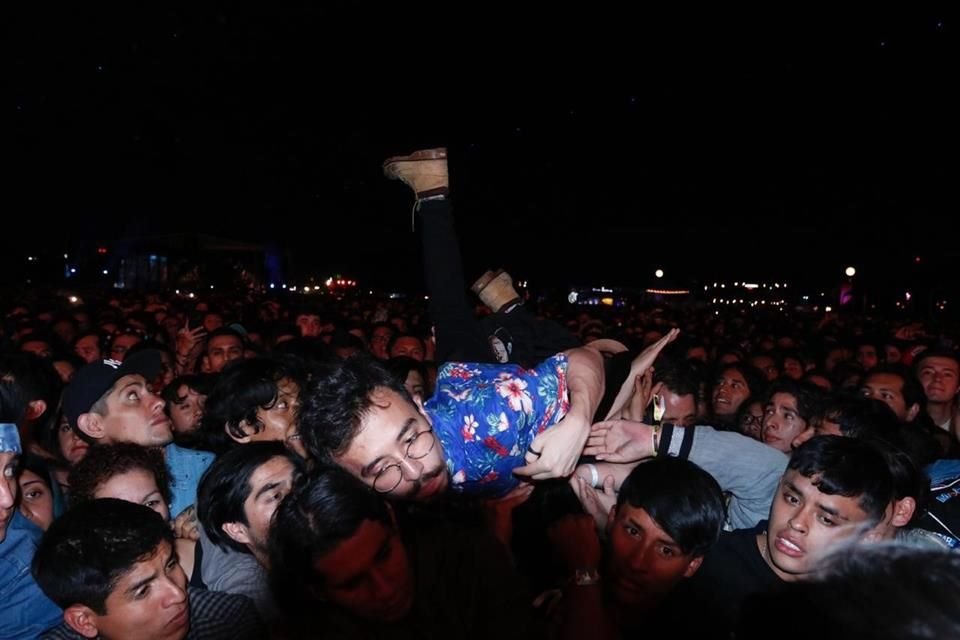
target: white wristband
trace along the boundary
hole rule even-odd
[[[589,463],[585,466],[590,470],[591,476],[591,486],[595,488],[601,488],[600,479],[598,471],[595,465]]]

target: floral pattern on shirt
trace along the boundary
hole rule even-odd
[[[454,490],[463,493],[493,497],[503,495],[520,483],[511,470],[525,464],[524,454],[535,437],[562,419],[569,409],[569,393],[567,385],[568,359],[563,353],[548,359],[533,369],[526,369],[514,364],[446,363],[439,369],[435,394],[424,406],[443,447]]]

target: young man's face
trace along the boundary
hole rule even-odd
[[[104,615],[91,614],[100,637],[109,638],[149,638],[153,640],[180,640],[186,636],[190,626],[190,614],[187,596],[187,580],[172,546],[166,541],[162,541],[152,556],[136,563],[129,572],[119,579],[106,600]]]
[[[958,365],[954,358],[931,356],[921,360],[918,372],[918,376],[922,385],[928,401],[936,403],[947,403],[952,401],[960,388],[960,375],[958,375]]]
[[[389,355],[387,351],[387,347],[394,331],[387,327],[381,326],[374,329],[371,335],[369,343],[369,348],[372,354],[376,357],[383,360],[388,359]]]
[[[87,363],[91,363],[101,359],[101,350],[99,346],[99,342],[96,336],[90,335],[82,338],[77,341],[74,348],[75,353]]]
[[[415,337],[409,336],[399,338],[395,341],[390,350],[389,357],[395,357],[406,356],[421,362],[424,360],[425,354],[423,344],[421,340]]]
[[[415,591],[412,573],[404,544],[393,528],[372,520],[364,520],[353,535],[341,542],[329,552],[314,560],[313,569],[319,580],[324,598],[360,617],[386,621],[395,621],[404,617],[409,611],[413,603]]]
[[[364,417],[357,433],[344,454],[335,460],[348,471],[369,486],[373,487],[377,477],[387,466],[399,464],[401,476],[396,487],[389,493],[390,497],[422,501],[437,497],[447,488],[449,478],[443,455],[442,447],[434,434],[425,434],[432,427],[426,416],[417,406],[394,391],[386,388],[377,388],[372,395],[372,404]],[[421,438],[433,438],[432,449],[420,459],[405,455],[416,437],[418,448],[422,445]],[[376,488],[385,490],[381,481]]]
[[[300,331],[301,337],[317,337],[321,335],[322,331],[322,324],[319,316],[312,314],[299,314],[296,319],[296,324]]]
[[[838,543],[855,535],[861,536],[867,533],[860,529],[868,524],[868,515],[859,505],[858,498],[821,493],[811,479],[804,476],[795,470],[787,470],[782,479],[772,505],[766,534],[760,534],[758,539],[764,559],[779,577],[788,581],[798,579],[809,573],[820,558]]]
[[[273,404],[267,408],[261,407],[257,409],[257,417],[262,426],[260,430],[254,433],[254,428],[242,421],[241,425],[249,435],[243,442],[252,442],[275,441],[283,442],[292,450],[302,457],[306,457],[306,452],[299,437],[298,417],[299,405],[299,385],[289,378],[283,378],[277,384],[277,397]]]
[[[121,377],[114,385],[106,397],[107,413],[104,417],[97,414],[85,414],[100,422],[100,438],[104,444],[127,442],[147,447],[164,446],[172,441],[171,419],[164,412],[164,400],[148,390],[145,379],[140,374],[132,374]],[[82,431],[91,432],[85,428],[82,415],[80,424]]]
[[[807,422],[798,414],[796,397],[788,393],[778,392],[773,395],[766,405],[762,429],[762,438],[764,443],[783,452],[790,452],[792,441],[807,428]]]
[[[264,463],[251,474],[248,484],[250,492],[244,503],[244,513],[248,523],[228,523],[224,525],[225,532],[238,542],[247,545],[257,558],[266,558],[268,534],[274,513],[281,502],[290,492],[294,478],[294,466],[286,457],[277,456]]]
[[[110,354],[111,358],[121,361],[125,358],[128,350],[143,340],[139,336],[132,334],[122,334],[115,337],[110,348]]]
[[[207,345],[206,354],[206,363],[208,372],[213,373],[220,372],[226,365],[230,361],[242,358],[244,352],[244,348],[241,340],[235,336],[231,335],[220,335],[210,339]]]
[[[857,352],[856,359],[863,367],[864,371],[869,371],[879,363],[879,357],[875,345],[859,345]]]
[[[195,431],[199,426],[203,413],[206,396],[198,393],[186,385],[181,385],[176,392],[177,397],[183,399],[171,403],[169,410],[173,428],[176,433],[183,434]]]
[[[761,354],[750,357],[750,364],[764,373],[768,381],[773,381],[779,377],[779,370],[777,369],[776,362],[770,355]]]
[[[620,605],[643,608],[654,605],[684,578],[692,576],[700,566],[703,557],[685,553],[676,543],[643,508],[635,507],[626,502],[618,508],[612,508],[608,527],[609,539],[609,551],[605,573],[610,581],[610,587],[615,598]]]
[[[16,476],[18,455],[10,452],[0,452],[0,543],[5,539],[7,528],[14,515],[14,508],[18,494],[18,484]]]
[[[665,402],[665,410],[662,421],[666,423],[671,423],[680,426],[687,427],[694,426],[696,422],[697,410],[696,396],[693,394],[679,395],[664,387],[661,394]]]
[[[904,380],[899,375],[888,373],[875,373],[867,376],[861,389],[861,393],[866,397],[881,400],[891,408],[901,422],[911,420],[913,416],[909,415],[908,409],[903,393]]]
[[[736,414],[740,406],[747,398],[750,392],[749,386],[741,373],[735,369],[729,369],[722,372],[716,382],[713,390],[712,401],[715,415],[728,416]]]

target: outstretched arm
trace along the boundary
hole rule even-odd
[[[570,405],[567,415],[555,425],[537,436],[531,445],[533,452],[528,451],[525,457],[528,464],[514,470],[515,474],[538,480],[569,476],[573,471],[583,449],[590,431],[591,421],[604,392],[604,372],[603,359],[599,352],[588,347],[579,347],[565,352],[568,359],[567,382],[570,395]]]

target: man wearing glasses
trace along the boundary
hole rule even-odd
[[[300,415],[301,434],[309,452],[316,459],[334,461],[380,493],[396,498],[423,501],[438,497],[450,487],[459,493],[491,497],[502,496],[521,483],[517,475],[536,480],[570,475],[582,451],[593,415],[603,392],[603,362],[598,351],[580,347],[551,357],[533,369],[501,364],[448,363],[440,368],[435,395],[424,404],[410,397],[402,383],[372,359],[352,358],[312,382],[305,396]]]

